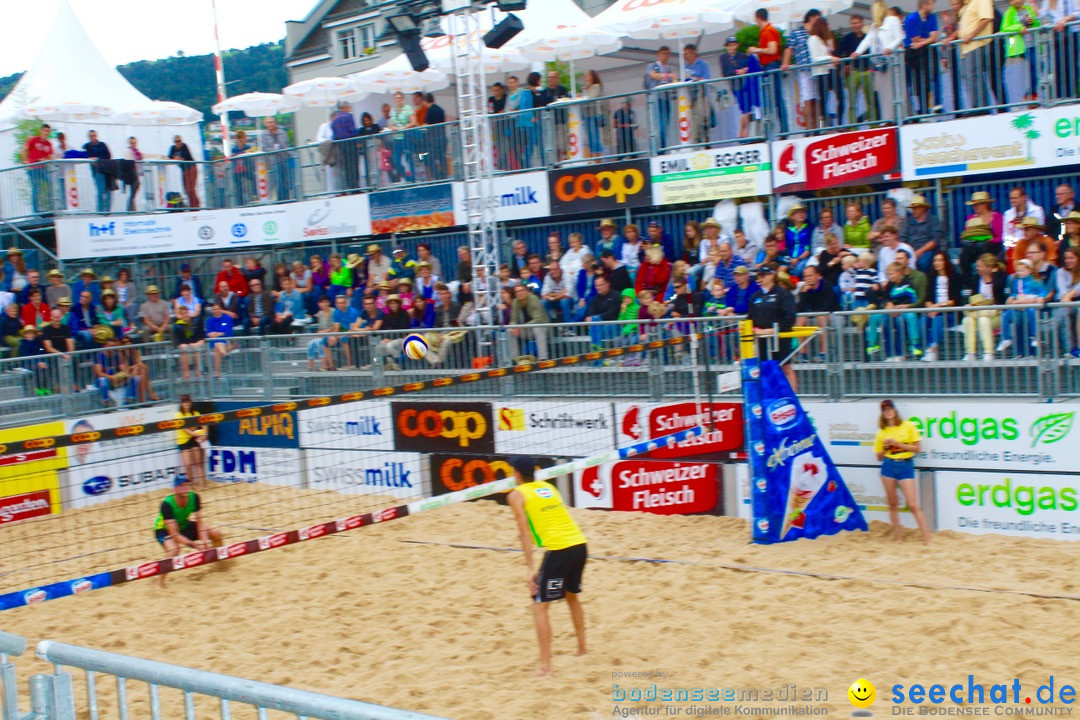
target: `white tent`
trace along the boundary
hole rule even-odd
[[[109,65],[94,45],[68,3],[63,0],[38,58],[0,105],[0,165],[9,167],[13,155],[15,123],[24,115],[24,109],[32,105],[40,107],[82,105],[103,107],[117,113],[153,107],[152,100],[136,89],[113,67]],[[69,149],[82,146],[90,129],[96,130],[117,157],[127,144],[128,136],[138,137],[141,148],[148,158],[163,156],[175,135],[180,134],[198,159],[204,157],[200,123],[154,126],[115,123],[106,118],[50,122],[54,129],[65,133]]]

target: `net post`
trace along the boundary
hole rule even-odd
[[[754,341],[754,330],[752,321],[748,320],[739,321],[740,355],[743,360],[756,357],[756,347]]]

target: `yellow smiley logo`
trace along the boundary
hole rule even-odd
[[[863,678],[859,678],[848,688],[848,698],[852,705],[858,708],[866,708],[873,704],[876,698],[876,690],[874,684]]]

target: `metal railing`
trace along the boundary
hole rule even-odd
[[[0,631],[0,719],[5,720],[25,720],[19,709],[19,697],[16,667],[10,658],[23,655],[27,646],[26,640],[20,636]]]
[[[216,699],[220,719],[225,720],[232,718],[233,702],[255,710],[259,719],[267,720],[269,711],[283,712],[301,718],[319,718],[325,720],[440,720],[435,716],[261,682],[47,640],[37,644],[35,653],[38,658],[54,665],[53,673],[36,675],[30,680],[32,713],[25,718],[18,719],[17,696],[13,716],[5,716],[4,720],[72,720],[87,714],[93,720],[100,717],[98,690],[99,674],[113,677],[116,685],[116,701],[120,718],[129,718],[128,681],[144,682],[149,688],[149,717],[153,720],[161,720],[164,714],[160,688],[172,688],[182,692],[184,719],[196,720],[196,696]],[[79,707],[76,698],[76,680],[66,668],[77,668],[85,672],[86,708]]]

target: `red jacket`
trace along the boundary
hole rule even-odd
[[[217,274],[213,290],[214,296],[218,293],[221,282],[227,282],[232,291],[241,297],[246,297],[249,292],[247,281],[240,271],[234,267],[230,276],[224,269]]]
[[[51,319],[49,306],[41,302],[36,312],[32,303],[27,303],[21,308],[20,312],[23,325],[31,325],[38,326],[49,323]]]
[[[663,293],[666,289],[670,279],[672,267],[670,262],[665,259],[658,265],[647,262],[641,264],[639,268],[635,283],[636,293],[646,288],[657,293]]]

